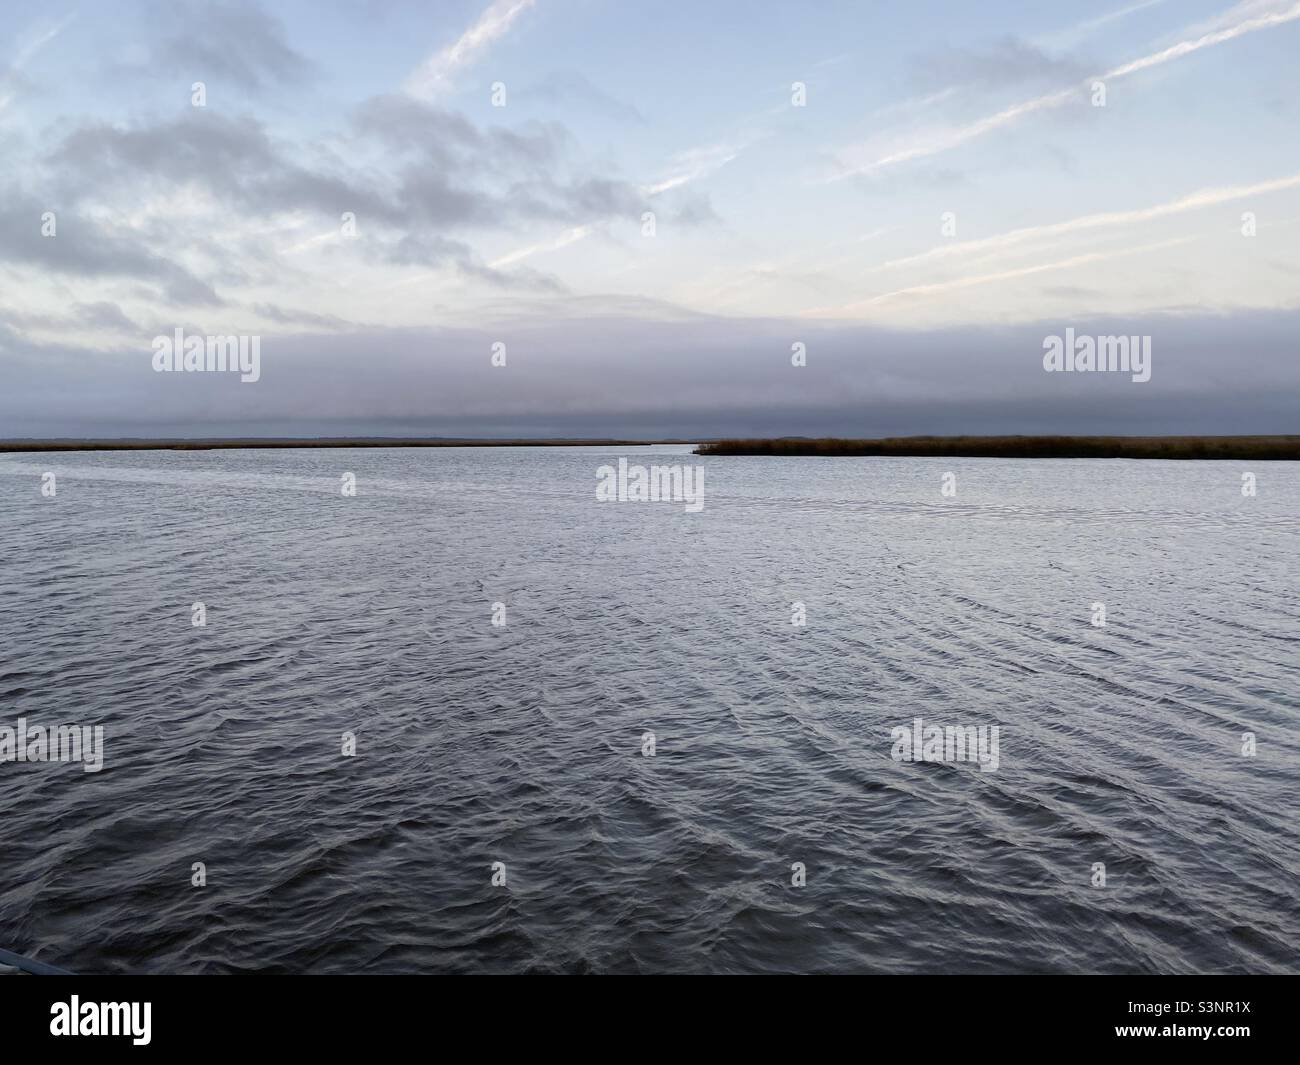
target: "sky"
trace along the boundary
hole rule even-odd
[[[278,2],[0,1],[0,437],[202,435],[720,436],[1001,432],[1148,433],[1300,432],[1300,0],[779,2],[588,0],[282,0]],[[1044,371],[1045,337],[1074,333],[1151,337],[1151,377]],[[260,337],[260,377],[155,371],[154,339],[184,334]]]

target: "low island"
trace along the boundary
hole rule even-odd
[[[767,439],[724,439],[700,444],[694,453],[703,455],[966,457],[1012,458],[1091,458],[1210,460],[1300,460],[1300,435],[1216,436],[1007,436],[923,436],[868,439],[791,437]]]

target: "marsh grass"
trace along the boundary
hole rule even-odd
[[[873,439],[819,438],[735,439],[700,444],[695,453],[702,455],[867,456],[1035,458],[1100,458],[1210,460],[1300,460],[1300,435],[1267,436],[1176,436],[1154,437],[1095,436],[922,436]]]

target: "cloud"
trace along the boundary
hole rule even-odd
[[[1196,37],[1232,27],[1244,21],[1264,15],[1276,14],[1286,8],[1293,0],[1239,0],[1234,5],[1219,12],[1184,29],[1180,35]]]
[[[57,236],[44,236],[41,231],[41,220],[48,207],[13,192],[0,196],[0,263],[18,264],[72,277],[141,279],[158,283],[167,299],[176,304],[219,305],[222,301],[210,285],[176,262],[154,252],[137,234],[127,229],[114,229],[91,217],[68,211],[56,212]]]
[[[739,320],[697,315],[659,316],[642,303],[551,300],[540,318],[482,320],[476,329],[363,329],[332,334],[288,329],[262,337],[262,380],[254,387],[211,374],[154,374],[147,343],[90,350],[65,344],[31,343],[0,330],[7,384],[0,394],[3,436],[410,435],[673,436],[958,433],[1261,433],[1294,431],[1294,411],[1300,408],[1300,362],[1293,358],[1300,312],[1099,317],[993,328],[902,331],[859,324],[782,319]],[[1121,374],[1047,374],[1042,371],[1043,338],[1069,325],[1091,335],[1152,335],[1153,378],[1138,386]],[[524,347],[511,346],[509,374],[491,369],[487,355],[492,338],[526,337]],[[806,342],[810,360],[797,389],[791,390],[790,338]]]
[[[874,269],[881,270],[914,265],[956,256],[1002,250],[1027,242],[1096,229],[1134,225],[1251,197],[1261,196],[1300,186],[1300,174],[1249,185],[1202,189],[1171,201],[1139,209],[1097,213],[1060,222],[1021,228],[991,237],[941,245],[919,254],[889,261]]]
[[[1013,105],[968,125],[932,133],[928,133],[862,165],[847,164],[826,180],[834,182],[858,175],[869,175],[906,162],[939,154],[976,139],[996,130],[1013,124],[1028,115],[1055,107],[1079,96],[1077,90],[1071,87]]]
[[[1041,46],[1056,49],[1068,48],[1092,35],[1099,29],[1144,10],[1163,4],[1167,0],[1141,0],[1139,2],[1075,24],[1064,29],[1041,36],[1035,42]]]
[[[1062,260],[927,284],[916,285],[888,292],[832,310],[821,309],[810,314],[848,314],[861,311],[905,297],[932,296],[970,287],[1016,279],[1047,272],[1074,268],[1095,263],[1149,252],[1188,243],[1194,238],[1182,237],[1119,250],[1089,253]]]
[[[467,265],[474,262],[474,253],[468,244],[443,237],[436,234],[414,233],[403,233],[395,238],[384,241],[378,245],[380,259],[385,262],[400,266],[422,265],[429,266],[451,263]],[[335,231],[331,231],[331,236],[335,236]]]
[[[1050,54],[1038,46],[1012,36],[1006,36],[983,48],[947,49],[929,54],[913,61],[914,79],[921,88],[951,93],[964,88],[996,89],[1028,82],[1078,80],[1088,73],[1077,61]]]
[[[511,252],[495,260],[490,265],[494,270],[513,264],[538,253],[562,249],[586,238],[593,230],[592,225],[582,225],[569,230],[550,241],[521,248]]]
[[[1079,86],[1055,91],[1017,103],[964,126],[937,131],[929,131],[886,153],[860,164],[851,162],[841,163],[840,170],[826,180],[834,181],[857,175],[868,175],[899,164],[945,152],[1013,124],[1030,115],[1055,108],[1073,99],[1081,99]],[[1230,41],[1246,34],[1276,27],[1300,18],[1300,3],[1293,3],[1288,7],[1265,11],[1221,29],[1192,38],[1124,64],[1096,77],[1103,81],[1118,79],[1183,57],[1206,48]]]
[[[589,79],[574,71],[552,72],[536,83],[525,87],[513,98],[518,99],[584,107],[617,121],[645,125],[646,119],[636,107],[615,98],[594,85]]]
[[[752,141],[738,143],[726,142],[694,148],[678,154],[671,160],[671,170],[667,176],[645,187],[646,195],[655,196],[690,183],[712,174],[737,158]]]
[[[101,301],[93,303],[76,303],[61,314],[45,314],[0,307],[0,316],[10,324],[23,331],[36,330],[58,332],[77,331],[104,332],[132,335],[139,333],[140,327],[126,315],[116,303],[109,301]]]
[[[407,92],[420,99],[431,100],[452,88],[452,79],[457,72],[473,63],[496,41],[505,35],[520,16],[534,5],[534,0],[494,0],[473,25],[454,42],[428,57],[407,80],[405,87]]]
[[[216,100],[233,92],[251,96],[273,84],[296,84],[306,82],[317,72],[311,62],[289,44],[284,25],[251,0],[221,3],[210,0],[194,0],[150,6],[148,32],[154,37],[151,47],[141,50],[139,62],[117,61],[110,69],[114,75],[128,74],[157,80],[161,72],[181,73],[187,90],[192,80],[206,80]]]
[[[132,334],[138,332],[139,326],[127,316],[117,304],[110,301],[101,301],[90,304],[78,304],[74,309],[74,316],[79,324],[97,329]]]
[[[819,137],[857,121],[878,80],[844,91],[836,104],[776,117],[764,109],[773,75],[743,41],[719,58],[721,78],[750,75],[756,110],[747,116],[727,93],[674,94],[673,69],[601,35],[617,31],[600,18],[586,27],[603,48],[562,60],[516,48],[533,15],[521,6],[469,0],[468,16],[434,44],[445,44],[487,8],[483,30],[463,35],[431,73],[437,86],[470,82],[510,51],[511,107],[458,112],[441,93],[357,96],[399,81],[425,52],[392,52],[394,34],[407,42],[419,7],[393,8],[389,36],[359,33],[355,14],[243,3],[187,3],[172,22],[164,0],[146,0],[149,33],[130,19],[96,21],[104,39],[70,31],[47,46],[34,77],[56,59],[91,75],[101,56],[153,54],[164,42],[207,41],[227,80],[253,61],[259,79],[242,98],[209,83],[209,108],[187,107],[189,77],[166,65],[155,84],[72,78],[0,133],[8,163],[0,182],[0,278],[6,387],[50,404],[50,413],[94,419],[96,408],[52,397],[58,383],[98,382],[122,422],[206,417],[310,420],[319,399],[324,420],[405,418],[426,428],[461,409],[420,395],[443,388],[482,426],[611,423],[624,413],[645,425],[683,425],[677,411],[765,418],[789,396],[789,375],[747,376],[742,354],[788,366],[789,335],[815,331],[841,384],[816,377],[817,410],[871,403],[878,377],[850,366],[852,343],[887,343],[900,359],[926,360],[926,347],[862,328],[861,319],[907,324],[936,336],[935,372],[950,372],[960,349],[939,323],[1021,322],[1048,309],[1140,309],[1195,302],[1237,309],[1291,306],[1295,276],[1274,265],[1296,258],[1279,216],[1296,189],[1259,180],[1282,172],[1267,161],[1282,124],[1258,108],[1240,128],[1148,129],[1133,111],[1104,152],[1078,152],[1073,174],[1040,165],[1049,146],[1012,141],[1012,184],[967,183],[934,195],[932,184],[960,179],[957,153],[884,169],[876,181],[807,198],[794,186]],[[970,118],[1014,100],[1006,124],[1081,72],[1043,47],[1010,37],[933,57],[920,79],[960,81],[929,95],[933,104],[977,107]],[[140,378],[140,338],[190,322],[206,332],[264,332],[268,375],[257,388],[216,395],[209,415],[203,383]],[[1147,192],[1112,212],[1082,205],[1159,132],[1172,148],[1141,175]],[[522,346],[521,382],[475,378],[465,352],[485,351],[493,332]],[[663,351],[708,362],[679,397],[652,391]],[[1214,205],[1287,187],[1260,207],[1259,239],[1239,239],[1234,215]],[[863,163],[951,133],[893,116],[909,139],[873,150]],[[333,396],[312,390],[310,353],[328,348],[334,382],[357,386]],[[618,104],[624,70],[638,105],[681,103],[643,126]],[[985,239],[940,243],[933,222],[941,204],[962,211],[964,234]],[[1253,4],[1200,39],[1285,10]],[[1117,248],[1183,235],[1191,225],[1208,230],[1195,246]],[[902,13],[890,27],[899,46],[933,26]],[[1172,58],[1170,37],[1116,53]],[[1260,64],[1260,94],[1280,92],[1282,69]],[[705,192],[734,189],[721,226]],[[1205,56],[1240,66],[1256,49],[1225,49]],[[885,225],[891,236],[866,248],[844,242]],[[635,236],[645,210],[659,217],[659,239]],[[594,387],[608,341],[627,346]],[[669,298],[735,316],[726,320],[665,305]],[[42,211],[58,211],[59,237],[40,237]],[[255,59],[233,47],[240,34],[260,36]],[[309,93],[284,91],[285,80],[319,79]],[[973,24],[953,30],[955,46],[985,32]],[[430,322],[474,324],[461,332],[416,329]],[[382,367],[373,389],[351,362]],[[823,318],[796,317],[813,304],[835,308]],[[877,368],[920,381],[922,367]],[[356,214],[357,234],[339,229],[343,213]],[[1187,106],[1212,105],[1212,86]],[[824,41],[811,58],[840,51]],[[618,406],[624,388],[640,407]],[[340,65],[340,47],[362,50]]]
[[[42,49],[63,31],[75,19],[75,11],[54,23],[45,25],[37,29],[18,49],[11,63],[11,67],[15,69],[21,69]]]
[[[529,122],[512,129],[500,126],[479,128],[463,115],[399,94],[386,94],[364,101],[354,112],[352,128],[356,136],[378,139],[391,152],[441,166],[461,165],[469,154],[484,160],[491,156],[516,169],[520,167],[539,169],[556,162],[572,142],[566,127],[557,122]]]
[[[278,136],[256,117],[188,107],[161,119],[61,121],[22,161],[23,185],[42,190],[40,199],[0,186],[0,263],[39,267],[21,280],[27,293],[49,295],[53,276],[94,283],[94,291],[74,294],[88,303],[115,296],[112,283],[134,281],[133,299],[185,306],[227,307],[231,315],[279,306],[268,291],[292,283],[295,304],[335,289],[342,271],[355,271],[359,289],[390,290],[393,272],[426,267],[423,279],[462,285],[461,303],[503,290],[552,295],[568,291],[560,280],[523,263],[545,249],[562,247],[612,222],[637,223],[646,206],[645,193],[632,183],[591,171],[574,153],[572,135],[558,122],[527,121],[510,127],[477,125],[465,117],[397,93],[364,100],[329,138],[304,141]],[[475,247],[498,232],[516,238],[517,247],[488,261]],[[679,200],[676,221],[685,226],[712,220],[707,204]],[[57,208],[58,238],[40,236],[41,214]],[[358,240],[345,237],[340,222],[347,213],[355,216]],[[349,305],[351,317],[367,316],[363,300]],[[325,302],[312,311],[336,309]]]
[[[305,166],[290,160],[284,148],[272,141],[262,124],[251,118],[229,118],[215,112],[189,108],[181,116],[160,123],[119,126],[100,122],[86,124],[71,131],[47,156],[56,167],[62,192],[75,200],[102,199],[106,190],[127,191],[137,198],[141,187],[199,186],[224,203],[258,211],[313,209],[335,216],[346,210],[397,219],[397,208],[369,190],[361,177]]]
[[[101,201],[112,191],[138,199],[141,189],[200,188],[218,202],[260,216],[309,212],[336,225],[344,211],[355,214],[359,224],[405,233],[418,223],[458,230],[504,228],[532,222],[584,223],[613,217],[638,218],[644,196],[631,183],[598,176],[569,177],[558,173],[569,136],[560,125],[531,123],[517,130],[480,129],[462,117],[401,97],[379,97],[362,104],[350,135],[338,143],[347,151],[315,158],[295,144],[273,141],[264,126],[252,118],[232,118],[195,109],[162,123],[127,126],[92,123],[73,129],[49,153],[63,197],[74,202]]]
[[[7,69],[0,72],[0,114],[9,106],[22,84],[21,73],[31,59],[60,34],[75,19],[75,11],[56,22],[39,25],[17,49]]]
[[[1119,78],[1177,59],[1205,48],[1227,42],[1249,33],[1282,25],[1300,17],[1300,3],[1295,3],[1286,8],[1262,13],[1231,26],[1174,45],[1161,51],[1145,56],[1116,68],[1101,76],[1104,80]]]
[[[270,303],[257,303],[252,308],[256,314],[269,321],[282,325],[301,326],[333,332],[354,328],[354,324],[335,315],[323,314],[281,307]]]

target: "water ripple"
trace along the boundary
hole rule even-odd
[[[106,768],[0,762],[0,945],[90,972],[821,972],[1294,972],[1300,969],[1300,695],[1300,464],[1274,463],[1258,498],[1242,499],[1233,463],[863,459],[699,458],[657,447],[654,459],[706,465],[707,508],[595,503],[596,467],[617,457],[604,449],[484,449],[110,453],[1,457],[0,722],[103,724]],[[892,761],[890,729],[915,719],[1001,729],[1000,768]],[[55,500],[37,491],[46,469],[59,476]],[[958,499],[938,493],[947,470],[958,472]],[[341,472],[357,473],[358,496],[340,495]],[[206,603],[207,626],[190,625],[191,603]],[[206,863],[207,886],[191,887],[192,863]],[[1106,604],[1106,628],[1090,625],[1092,603]],[[1242,733],[1256,734],[1257,755],[1241,755]],[[490,624],[494,602],[506,604],[507,626]],[[806,866],[807,886],[792,887],[792,863]],[[791,626],[793,603],[805,604],[807,626]],[[496,861],[507,866],[506,887],[489,882]],[[345,732],[356,734],[357,756],[341,756]],[[656,757],[641,756],[645,732],[655,733]]]

